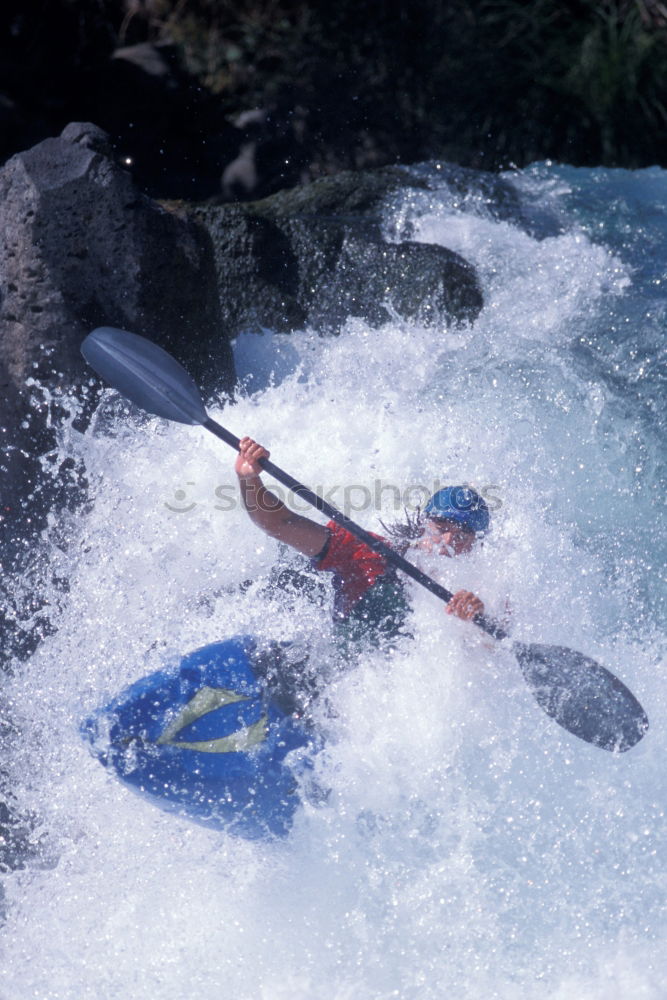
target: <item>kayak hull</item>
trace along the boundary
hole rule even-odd
[[[190,652],[174,667],[160,670],[134,683],[82,722],[81,732],[97,759],[128,786],[164,809],[184,815],[202,824],[252,839],[287,835],[299,804],[299,775],[308,764],[310,741],[307,727],[297,717],[286,715],[273,701],[253,668],[254,640],[248,636],[236,636]]]

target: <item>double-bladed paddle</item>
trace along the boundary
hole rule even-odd
[[[648,730],[648,719],[641,705],[624,684],[603,666],[577,652],[561,646],[522,643],[514,641],[512,646],[527,684],[541,708],[561,726],[581,739],[609,751],[623,752],[635,745]],[[143,337],[110,327],[100,327],[87,336],[81,347],[84,358],[108,383],[144,410],[167,419],[187,424],[202,425],[238,452],[241,440],[208,416],[195,382],[182,366],[162,348]],[[390,563],[448,604],[453,595],[382,541],[366,531],[315,493],[266,458],[258,462],[266,472],[383,556]],[[472,622],[497,640],[508,639],[508,634],[497,622],[478,614]]]

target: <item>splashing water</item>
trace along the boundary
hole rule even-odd
[[[53,633],[5,685],[3,709],[16,727],[6,764],[17,804],[35,815],[40,850],[25,870],[6,875],[1,995],[14,998],[219,997],[307,1000],[601,998],[633,996],[661,1000],[667,975],[664,678],[664,370],[659,363],[666,307],[667,173],[594,171],[540,165],[511,176],[527,217],[549,219],[544,231],[495,218],[483,200],[457,196],[444,184],[394,207],[386,231],[458,249],[478,267],[486,306],[471,329],[423,329],[396,319],[378,331],[350,319],[338,338],[245,336],[235,346],[244,388],[236,403],[210,413],[237,434],[250,434],[271,447],[273,460],[373,530],[446,482],[469,482],[487,494],[495,530],[469,559],[423,564],[451,589],[472,588],[497,615],[509,601],[516,638],[569,645],[603,662],[636,692],[652,720],[650,734],[631,753],[617,757],[575,740],[540,712],[510,657],[415,587],[413,634],[390,655],[366,654],[355,670],[336,673],[327,608],[279,599],[266,585],[273,566],[291,558],[251,526],[236,502],[231,453],[203,430],[142,417],[109,392],[85,435],[63,424],[60,447],[85,465],[92,503],[46,536],[47,580],[67,580],[66,591],[44,582]],[[88,754],[76,729],[81,718],[124,686],[192,648],[238,632],[305,642],[328,680],[317,720],[327,740],[315,763],[317,781],[331,792],[326,802],[305,802],[285,842],[248,843],[162,813],[118,784]]]

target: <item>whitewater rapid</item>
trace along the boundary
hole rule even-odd
[[[467,482],[487,493],[494,531],[470,558],[427,566],[451,589],[474,589],[494,615],[509,607],[516,638],[571,646],[602,662],[628,684],[649,712],[651,731],[634,750],[617,757],[576,740],[541,713],[510,654],[447,616],[434,597],[413,587],[413,636],[390,656],[367,654],[355,671],[337,672],[327,610],[298,597],[284,601],[267,585],[274,567],[294,560],[250,525],[235,498],[232,452],[203,430],[144,417],[109,391],[84,435],[63,422],[59,450],[84,467],[91,500],[84,512],[55,518],[45,536],[42,581],[52,633],[4,685],[2,711],[14,725],[5,764],[15,803],[34,817],[35,854],[23,870],[5,874],[0,987],[2,1000],[116,998],[275,1000],[542,1000],[664,1000],[667,979],[665,707],[665,440],[664,326],[667,310],[667,172],[584,170],[542,164],[508,176],[524,208],[524,220],[500,219],[483,197],[463,197],[437,181],[437,167],[425,167],[434,189],[401,199],[386,216],[387,236],[442,244],[465,255],[478,268],[486,306],[471,328],[420,327],[396,317],[379,330],[350,319],[337,337],[244,333],[234,347],[242,388],[234,404],[211,406],[210,414],[238,435],[249,434],[269,446],[275,462],[373,530],[440,484]],[[288,840],[252,844],[163,813],[116,782],[89,755],[77,731],[80,720],[127,684],[196,647],[239,632],[304,642],[328,679],[316,719],[327,741],[314,763],[317,781],[331,792],[325,801],[306,798]]]

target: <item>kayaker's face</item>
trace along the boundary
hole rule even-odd
[[[476,538],[475,532],[457,522],[446,519],[427,518],[425,522],[425,532],[417,545],[429,552],[451,557],[467,553],[473,548]]]

